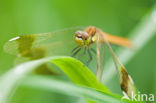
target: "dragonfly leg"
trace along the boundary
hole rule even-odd
[[[91,51],[96,54],[97,53],[95,49],[91,48]]]
[[[71,56],[74,57],[81,49],[81,47],[78,47],[78,50],[77,48],[73,48],[76,49],[72,51]]]
[[[76,47],[71,51],[70,56],[72,56],[75,51],[79,48],[81,47],[78,46]]]
[[[92,55],[89,48],[88,47],[88,51],[87,49],[89,56],[89,60],[87,61],[87,65],[89,65],[89,64],[92,60]]]
[[[86,53],[87,48],[85,46],[84,48],[84,52],[83,53],[78,55],[77,58],[79,58],[81,56],[85,55]]]

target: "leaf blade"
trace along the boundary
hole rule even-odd
[[[56,64],[59,68],[60,67],[61,70],[65,72],[66,75],[75,83],[81,85],[87,86],[98,89],[99,90],[104,92],[109,93],[109,90],[102,84],[98,82],[95,75],[84,65],[79,61],[76,60],[76,59],[69,57],[66,58],[66,57],[62,59],[59,58],[54,60],[52,60],[52,63]],[[78,66],[80,67],[77,67]]]

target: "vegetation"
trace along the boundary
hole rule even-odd
[[[87,101],[90,103],[95,102],[104,103],[129,103],[133,101],[122,100],[122,93],[120,89],[114,65],[112,59],[108,56],[105,63],[105,68],[102,74],[102,83],[98,83],[95,75],[96,65],[95,60],[87,67],[80,61],[69,56],[55,55],[49,56],[44,58],[23,63],[19,65],[13,66],[15,57],[4,52],[3,50],[3,46],[7,40],[11,37],[17,36],[17,34],[29,34],[53,31],[58,29],[82,25],[83,26],[94,25],[109,33],[118,35],[130,38],[135,46],[133,49],[121,48],[116,48],[114,45],[113,48],[122,62],[123,63],[134,80],[135,84],[140,92],[144,94],[152,94],[156,95],[156,78],[154,74],[156,73],[155,57],[156,47],[155,45],[156,41],[155,30],[156,24],[156,15],[155,0],[137,0],[133,1],[123,0],[113,0],[93,1],[88,0],[70,1],[71,0],[63,1],[56,0],[50,1],[51,0],[38,1],[32,0],[28,1],[24,0],[20,1],[16,0],[11,1],[4,1],[2,0],[0,4],[1,7],[0,12],[1,31],[0,29],[1,36],[0,41],[0,68],[1,66],[0,75],[0,103],[44,103],[42,102],[51,103],[86,103]],[[58,74],[54,75],[38,75],[31,72],[44,63],[48,63],[54,67]],[[52,43],[60,39],[65,41],[68,39],[63,35],[62,38],[56,38]],[[68,47],[67,50],[72,50],[73,47]],[[65,50],[65,54],[70,54]],[[58,51],[63,51],[63,48]]]

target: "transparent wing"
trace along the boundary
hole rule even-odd
[[[27,61],[29,60],[33,60],[43,58],[47,56],[60,55],[70,55],[71,50],[76,46],[76,43],[74,41],[73,36],[77,30],[83,30],[83,27],[73,27],[75,28],[70,28],[54,32],[48,33],[33,34],[29,35],[18,36],[9,40],[4,46],[4,50],[8,53],[13,54],[18,56],[15,60],[14,64],[16,65]],[[40,74],[52,74],[50,75],[59,74],[55,71],[54,66],[52,69],[51,66],[52,65],[44,64],[42,65],[36,69],[35,73]]]
[[[100,83],[101,81],[101,73],[104,67],[105,61],[104,61],[106,56],[105,53],[106,52],[105,49],[105,43],[103,42],[101,42],[101,37],[102,39],[101,35],[96,34],[96,44],[97,44],[96,48],[97,54],[97,78]]]
[[[50,55],[69,55],[70,53],[75,44],[73,38],[74,33],[78,30],[83,30],[83,27],[76,27],[74,28],[70,28],[54,32],[47,33],[35,34],[20,36],[18,36],[9,40],[4,46],[4,50],[8,53],[16,55],[23,57],[28,57],[33,60],[34,59],[36,59],[44,57]],[[70,49],[71,47],[71,50]]]
[[[108,46],[109,50],[110,51],[113,58],[113,60],[115,64],[118,76],[119,82],[120,82],[120,86],[124,94],[125,94],[129,97],[131,98],[133,92],[133,96],[134,95],[136,94],[136,90],[135,86],[131,77],[128,73],[124,66],[123,65],[117,57],[114,52],[112,48],[105,35],[105,33],[100,30],[98,32],[100,38],[100,42],[103,42]]]

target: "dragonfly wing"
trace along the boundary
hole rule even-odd
[[[124,66],[123,65],[117,57],[114,52],[112,48],[105,35],[105,33],[100,30],[98,32],[100,36],[98,37],[101,37],[101,42],[105,42],[105,43],[108,47],[110,52],[111,52],[113,59],[113,60],[115,64],[119,80],[120,84],[120,86],[123,92],[127,94],[131,99],[132,96],[132,92],[134,96],[136,94],[136,90],[135,86],[131,77],[128,73]]]
[[[82,30],[84,28],[82,27],[77,27],[73,28],[70,28],[54,32],[46,33],[35,34],[20,36],[18,36],[9,40],[4,46],[4,50],[8,53],[16,55],[23,57],[30,57],[32,59],[36,59],[41,58],[47,55],[50,55],[57,52],[57,54],[62,53],[61,50],[65,49],[65,48],[69,47],[73,48],[73,44],[75,44],[73,40],[73,36],[76,31],[78,30]],[[35,54],[36,53],[38,54]]]
[[[18,36],[9,40],[4,46],[4,50],[8,53],[13,54],[18,56],[19,57],[15,59],[15,65],[29,60],[33,60],[43,58],[47,56],[62,55],[70,55],[71,50],[75,47],[76,43],[74,43],[73,38],[74,33],[78,30],[83,30],[83,27],[76,27],[74,28],[70,28],[54,32],[48,33],[34,34],[28,35]],[[35,69],[38,71],[34,71],[37,73],[42,74],[55,74],[51,69],[49,65],[48,64],[44,64],[40,66],[39,69]]]
[[[101,35],[97,35],[96,33],[96,45],[97,43],[96,50],[97,48],[96,52],[97,50],[96,54],[97,52],[97,78],[100,83],[101,81],[101,74],[103,67],[104,69],[104,64],[105,54],[104,56],[105,52],[105,43],[101,42],[100,38],[101,40]]]

